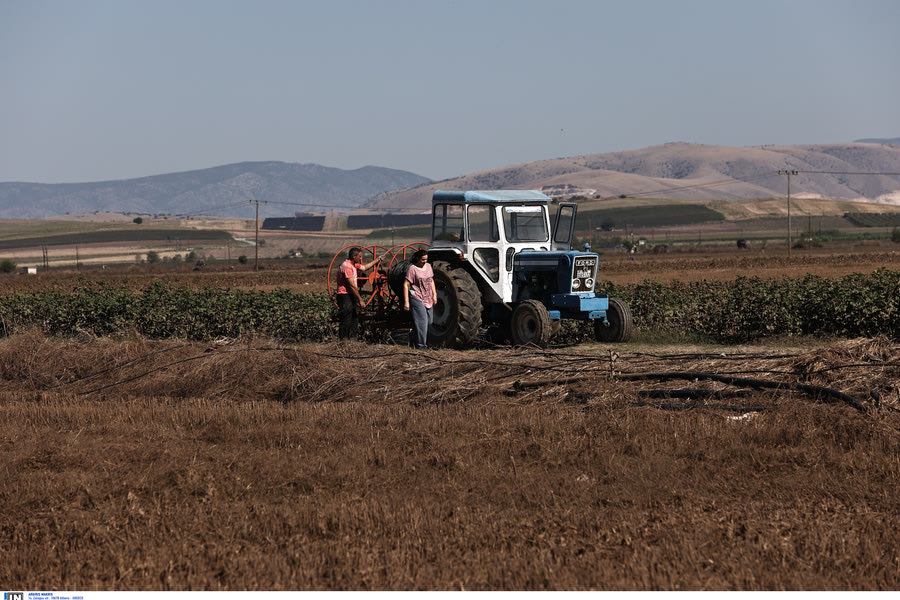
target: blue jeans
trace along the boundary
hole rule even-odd
[[[427,337],[429,327],[433,320],[433,307],[426,307],[418,300],[410,294],[409,298],[410,306],[410,312],[413,320],[412,341],[415,345],[415,347],[420,349],[427,348]]]

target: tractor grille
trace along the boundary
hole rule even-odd
[[[598,265],[598,256],[594,255],[584,255],[575,257],[573,261],[572,282],[571,292],[577,293],[594,292],[595,280]]]

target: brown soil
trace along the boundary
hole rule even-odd
[[[50,340],[33,333],[0,340],[0,470],[0,531],[6,544],[0,577],[7,589],[212,590],[533,590],[548,589],[655,590],[874,590],[900,587],[898,485],[900,481],[900,346],[885,339],[852,340],[812,347],[669,348],[589,346],[545,352],[520,349],[414,352],[397,347],[354,344],[278,345],[266,340],[223,340],[210,344],[139,339]]]

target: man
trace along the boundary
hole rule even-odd
[[[347,259],[340,265],[337,275],[337,288],[336,292],[337,298],[339,321],[339,336],[340,340],[349,339],[356,339],[358,334],[358,310],[366,307],[360,295],[357,283],[357,272],[363,272],[381,262],[380,256],[367,264],[361,264],[363,251],[358,246],[349,250]]]

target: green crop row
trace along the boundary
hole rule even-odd
[[[601,281],[598,288],[629,303],[637,329],[649,333],[683,334],[720,343],[739,343],[779,336],[871,337],[880,333],[900,340],[900,271],[885,270],[830,279],[810,275],[799,279],[765,279],[744,276],[731,281],[665,282],[646,280],[639,284],[621,285]],[[325,293],[296,293],[283,289],[267,292],[222,288],[189,289],[157,281],[143,290],[135,291],[102,284],[89,284],[69,292],[46,291],[0,295],[0,318],[5,334],[36,327],[48,335],[65,336],[85,332],[95,335],[133,332],[155,338],[176,337],[201,340],[246,335],[259,335],[294,341],[322,341],[334,337],[330,319],[335,307]],[[562,339],[569,344],[592,339],[590,322],[565,322]]]
[[[233,238],[228,232],[220,230],[183,229],[133,228],[131,229],[113,229],[51,235],[39,237],[19,238],[0,240],[0,249],[8,249],[28,247],[81,244],[160,241],[208,241],[229,240]]]
[[[662,283],[648,280],[636,285],[616,286],[609,282],[601,282],[597,287],[628,302],[636,324],[641,330],[691,334],[719,343],[741,343],[768,337],[785,336],[811,336],[868,337],[881,333],[900,340],[900,271],[881,270],[866,274],[853,274],[839,278],[826,278],[810,275],[796,279],[763,279],[756,277],[739,277],[734,280]]]
[[[900,226],[900,213],[845,213],[844,218],[853,224],[859,227],[885,227]]]
[[[627,227],[666,227],[723,221],[725,217],[719,212],[700,204],[677,204],[667,205],[610,208],[606,209],[587,209],[579,210],[577,214],[577,230],[586,230],[590,223],[591,227],[605,230],[620,229]]]
[[[177,337],[203,340],[254,334],[284,339],[322,341],[332,336],[328,321],[333,305],[325,293],[297,294],[284,289],[267,292],[222,288],[203,288],[195,290],[159,282],[155,282],[143,290],[137,291],[112,287],[101,283],[78,288],[70,293],[47,291],[0,296],[0,317],[6,333],[36,327],[48,335],[63,336],[86,332],[95,335],[133,332],[155,338]]]

